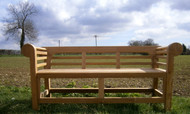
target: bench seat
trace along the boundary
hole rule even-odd
[[[166,74],[166,70],[158,68],[152,69],[154,68],[125,68],[117,69],[111,68],[113,69],[108,68],[100,69],[92,69],[88,68],[90,69],[46,69],[40,70],[37,72],[37,76],[41,78],[125,78],[134,77],[138,78],[151,77],[151,78],[156,77],[164,77]]]

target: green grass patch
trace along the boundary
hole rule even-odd
[[[21,56],[0,56],[0,68],[5,69],[13,69],[18,68],[22,69],[25,68],[29,68],[29,58],[28,58]]]
[[[145,114],[149,113],[154,114],[162,113],[171,114],[188,114],[190,111],[190,97],[178,97],[174,96],[173,99],[172,111],[168,112],[164,112],[163,108],[163,104],[153,104],[149,103],[137,104],[41,104],[40,106],[40,110],[38,111],[32,110],[31,97],[31,92],[30,88],[26,87],[16,87],[0,86],[0,113],[51,113],[113,113],[111,114],[120,113],[125,113],[136,114],[140,113]],[[139,96],[139,94],[129,94],[125,93],[123,94],[118,94],[118,96],[127,97],[127,96],[134,97]],[[111,97],[114,95],[110,94],[105,96],[109,96]],[[89,94],[90,97],[93,94]]]

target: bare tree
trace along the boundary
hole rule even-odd
[[[132,40],[128,42],[128,45],[131,46],[143,46],[143,41],[139,40],[134,41],[136,40]]]
[[[10,16],[4,20],[6,21],[4,28],[4,33],[8,41],[11,38],[16,38],[14,39],[19,40],[21,49],[23,45],[27,37],[28,40],[33,40],[33,41],[37,39],[38,33],[38,32],[35,27],[33,21],[31,19],[32,16],[37,13],[36,7],[28,2],[21,2],[17,5],[9,5],[8,9],[7,9]]]
[[[129,41],[128,44],[130,46],[156,46],[159,44],[155,43],[154,44],[154,40],[149,38],[150,39],[144,40],[146,41],[136,40],[137,41],[133,40]]]
[[[149,38],[150,39],[148,39],[143,42],[144,46],[158,46],[158,44],[153,42],[155,41],[154,40]]]

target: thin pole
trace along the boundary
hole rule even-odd
[[[60,40],[58,42],[59,44],[59,48],[60,46]]]
[[[97,47],[97,35],[94,35],[95,39],[95,44]]]

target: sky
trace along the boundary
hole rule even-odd
[[[58,46],[60,41],[60,46],[95,46],[95,39],[94,35],[97,35],[97,42],[98,46],[127,46],[129,41],[134,40],[141,40],[143,41],[149,38],[153,39],[155,43],[157,43],[162,46],[166,46],[174,42],[184,43],[186,46],[190,46],[190,0],[29,0],[29,2],[34,4],[38,10],[38,14],[33,17],[33,19],[35,26],[39,32],[38,39],[37,41],[29,42],[28,40],[24,43],[31,43],[35,45],[40,47],[47,46]],[[2,29],[4,25],[3,19],[9,16],[7,9],[10,4],[15,5],[22,1],[27,1],[25,0],[0,0],[0,44],[0,49],[19,49],[19,45],[18,41],[12,40],[7,40],[3,34]]]

